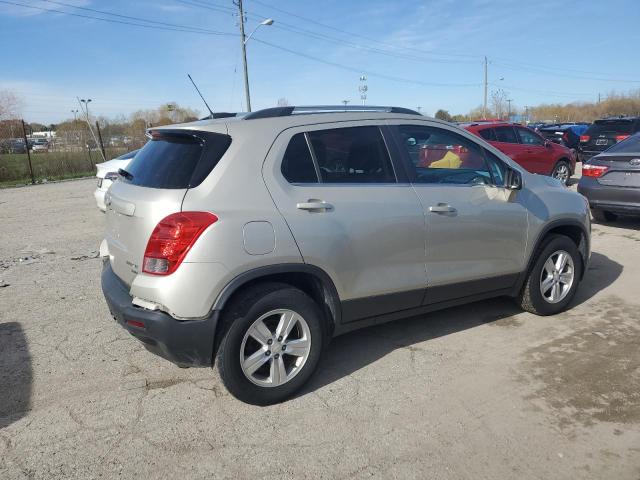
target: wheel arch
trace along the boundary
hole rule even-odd
[[[533,248],[530,253],[526,268],[521,274],[516,285],[514,292],[514,296],[518,294],[522,288],[528,274],[536,260],[536,255],[545,239],[554,234],[564,235],[572,240],[575,244],[580,254],[580,258],[582,266],[581,271],[581,279],[583,279],[588,263],[590,248],[589,239],[589,235],[584,225],[577,220],[565,219],[550,222],[544,227],[538,235]]]
[[[335,286],[329,275],[320,268],[309,264],[279,264],[260,267],[250,270],[239,275],[226,285],[218,296],[213,306],[214,311],[223,311],[226,305],[233,301],[234,297],[240,294],[247,288],[260,283],[275,282],[287,284],[302,290],[316,302],[322,310],[326,321],[326,328],[327,338],[331,338],[336,327],[341,321],[341,311],[340,300]],[[222,326],[220,321],[216,331],[216,348],[220,337],[218,329]]]

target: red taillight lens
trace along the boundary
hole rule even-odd
[[[601,177],[610,167],[597,165],[592,165],[588,164],[583,164],[582,171],[582,175],[588,177]]]
[[[170,215],[161,220],[152,232],[145,251],[142,272],[157,275],[168,275],[174,272],[182,262],[187,253],[204,230],[217,221],[218,217],[208,212],[178,212]]]
[[[617,135],[615,138],[617,142],[619,142],[629,137],[629,135]]]
[[[585,143],[589,141],[590,140],[590,136],[588,135],[581,135],[580,138],[580,142]]]

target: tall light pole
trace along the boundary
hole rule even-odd
[[[510,121],[511,117],[511,102],[514,100],[510,99],[507,99],[508,105],[508,116],[507,120]]]
[[[239,22],[241,37],[241,44],[243,60],[246,106],[247,112],[252,112],[251,107],[249,83],[246,50],[246,45],[248,41],[253,35],[258,28],[264,25],[269,26],[273,24],[274,20],[270,18],[266,19],[259,23],[249,35],[245,37],[244,20],[245,22],[242,0],[235,0],[234,3],[238,6],[239,14]]]
[[[72,109],[71,112],[74,116],[74,124],[77,120],[77,116],[78,110],[76,109]]]
[[[361,75],[359,79],[360,80],[360,84],[358,88],[358,89],[360,93],[360,97],[362,101],[362,105],[364,106],[366,102],[367,96],[368,87],[366,83],[367,79],[366,75]]]
[[[87,121],[89,121],[89,103],[93,100],[89,98],[90,99],[80,99],[80,101],[83,105],[84,103],[85,114],[87,118]]]
[[[346,99],[341,101],[344,105],[346,108],[347,104],[351,101]]]

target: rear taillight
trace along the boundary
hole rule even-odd
[[[157,275],[169,275],[176,270],[198,238],[207,228],[218,220],[217,216],[208,212],[178,212],[170,215],[161,220],[154,229],[149,239],[144,255],[142,272]]]
[[[590,136],[588,135],[581,135],[580,138],[580,142],[585,143],[589,141],[590,140]]]
[[[617,135],[615,138],[617,142],[619,142],[629,137],[629,135]]]
[[[569,137],[568,132],[564,132],[562,136],[563,141],[567,144],[569,143]]]
[[[586,163],[588,164],[583,164],[582,171],[582,175],[586,177],[600,177],[608,171],[609,167],[605,166],[597,165],[593,165]]]

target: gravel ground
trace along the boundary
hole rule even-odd
[[[359,331],[334,340],[310,386],[294,400],[272,407],[260,408],[239,403],[225,391],[215,372],[209,369],[180,369],[149,353],[110,318],[99,285],[100,260],[96,256],[105,220],[92,201],[93,179],[0,190],[0,478],[189,478],[343,478],[570,479],[585,478],[640,479],[640,295],[640,220],[625,220],[612,225],[593,225],[593,261],[571,310],[559,316],[540,318],[518,311],[508,299],[497,299]]]

